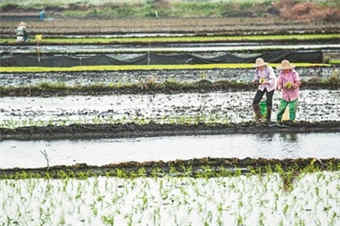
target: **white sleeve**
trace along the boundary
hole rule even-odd
[[[274,85],[275,88],[276,86],[276,79],[277,81],[273,68],[269,66],[269,73],[270,83]]]

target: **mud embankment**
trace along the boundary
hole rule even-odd
[[[247,158],[243,159],[233,158],[201,158],[203,159],[180,160],[164,162],[165,161],[135,162],[127,162],[116,164],[112,164],[101,166],[92,166],[84,164],[78,164],[71,166],[60,166],[37,168],[33,169],[27,168],[0,169],[0,179],[10,179],[47,178],[59,178],[63,179],[70,178],[76,178],[85,179],[94,176],[112,176],[125,178],[148,177],[161,177],[169,175],[183,177],[202,177],[207,178],[225,176],[235,176],[243,174],[260,174],[278,172],[285,178],[290,176],[290,181],[296,177],[300,172],[313,172],[322,170],[333,171],[339,170],[340,159],[325,159],[319,160],[314,158],[300,159],[286,159],[282,160],[274,159],[255,159]]]
[[[166,136],[197,135],[228,134],[242,134],[269,133],[292,132],[296,133],[307,132],[340,132],[340,121],[334,121],[310,122],[302,121],[298,121],[293,123],[287,122],[280,126],[273,124],[268,125],[264,123],[260,124],[257,124],[253,122],[235,123],[224,124],[220,123],[209,124],[207,123],[200,123],[195,125],[185,124],[159,124],[151,122],[147,124],[142,125],[134,123],[118,124],[87,124],[64,126],[52,126],[38,127],[34,126],[28,127],[21,127],[13,129],[0,128],[0,140],[12,139],[21,140],[37,140],[42,139],[46,140],[65,139],[78,139],[82,138],[86,139],[97,138],[112,138],[135,137]]]
[[[42,96],[46,97],[51,96],[87,95],[113,95],[136,94],[168,94],[191,93],[205,93],[223,91],[233,92],[242,91],[255,91],[256,87],[250,83],[237,83],[226,81],[219,81],[214,83],[207,81],[200,81],[189,84],[185,84],[166,82],[164,84],[143,82],[139,83],[140,84],[113,86],[97,85],[81,87],[65,87],[67,86],[60,87],[46,84],[46,85],[41,86],[10,88],[0,88],[0,97],[5,97],[16,96],[20,97],[24,96],[31,97],[37,97]],[[340,87],[340,82],[330,82],[312,81],[310,82],[302,82],[301,89],[304,90],[319,90],[323,89],[332,90],[338,90]]]
[[[69,86],[98,86],[98,88],[110,85],[123,87],[135,84],[143,85],[143,83],[152,82],[159,85],[166,82],[170,84],[169,89],[181,87],[175,83],[196,83],[202,87],[213,87],[214,83],[227,86],[230,83],[236,87],[238,82],[245,83],[253,80],[255,71],[253,68],[245,69],[216,69],[166,70],[137,70],[115,71],[87,72],[43,72],[37,73],[33,72],[25,73],[0,73],[0,86],[4,88],[9,87],[14,88],[13,91],[17,88],[26,87],[31,87],[31,91],[35,86],[37,87],[43,83],[48,84],[52,87],[62,83],[67,88]],[[315,85],[315,87],[319,86],[319,88],[323,87],[327,88],[327,80],[331,77],[333,73],[337,73],[338,68],[326,67],[297,67],[296,70],[299,74],[301,79]],[[149,85],[153,88],[153,84],[146,85],[143,90],[146,92]],[[338,81],[334,81],[333,84],[336,85]],[[279,71],[275,70],[277,76]],[[202,80],[206,80],[209,82],[204,81],[200,82]]]

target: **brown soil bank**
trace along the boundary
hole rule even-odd
[[[49,140],[58,139],[79,139],[108,138],[137,137],[166,136],[197,135],[228,134],[233,134],[237,133],[241,134],[268,133],[291,132],[297,133],[316,132],[340,132],[340,121],[327,121],[315,122],[299,121],[294,123],[288,122],[280,126],[277,125],[257,124],[253,122],[235,123],[222,124],[220,123],[212,123],[208,124],[204,123],[192,124],[160,124],[152,122],[145,124],[130,123],[122,124],[76,124],[68,126],[55,126],[37,127],[33,126],[29,127],[21,127],[13,129],[4,128],[0,128],[0,140],[12,139],[21,140],[34,140],[45,139]]]
[[[335,171],[340,169],[340,159],[324,159],[320,160],[312,158],[302,159],[286,159],[282,160],[274,159],[255,159],[247,158],[243,159],[231,158],[204,158],[202,159],[180,160],[165,162],[161,161],[141,162],[128,162],[116,164],[112,164],[101,166],[91,166],[84,164],[79,164],[71,166],[59,166],[29,169],[22,168],[6,169],[0,169],[0,179],[7,179],[52,178],[59,178],[63,179],[72,178],[76,178],[85,179],[94,176],[112,176],[125,178],[148,177],[162,177],[167,175],[181,177],[203,177],[205,178],[227,176],[237,176],[241,174],[260,174],[276,172],[281,175],[285,183],[291,183],[299,173],[315,172],[324,170],[331,171]]]

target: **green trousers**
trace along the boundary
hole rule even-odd
[[[280,100],[280,105],[279,110],[277,114],[277,121],[280,122],[287,106],[288,104],[289,110],[289,119],[291,120],[295,120],[296,116],[297,103],[297,99],[293,101],[286,101],[283,99]]]

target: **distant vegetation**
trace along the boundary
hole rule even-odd
[[[161,17],[258,17],[279,16],[285,19],[318,20],[333,21],[340,20],[340,0],[320,1],[316,0],[312,1],[303,0],[299,1],[291,0],[246,0],[242,1],[238,0],[209,0],[203,1],[197,0],[195,1],[181,0],[172,1],[168,0],[132,0],[128,1],[118,0],[108,0],[104,1],[96,0],[43,0],[45,1],[35,0],[26,1],[20,0],[5,0],[0,3],[0,12],[33,12],[45,8],[48,14],[55,16],[78,17],[126,18],[131,17],[137,18],[148,17],[154,18]]]

